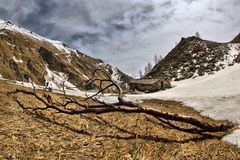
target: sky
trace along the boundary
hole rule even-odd
[[[200,33],[201,38],[221,42],[227,42],[234,38],[240,31],[240,0],[144,0],[0,0],[0,19],[9,20],[14,23],[43,36],[55,40],[59,40],[65,42],[70,46],[88,55],[101,59],[105,62],[120,69],[126,73],[135,76],[139,76],[139,71],[144,69],[149,61],[154,65],[154,54],[165,57],[175,46],[181,39],[181,37],[187,37],[195,35],[196,31]]]

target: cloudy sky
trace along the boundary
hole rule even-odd
[[[0,18],[12,21],[12,22],[39,34],[48,38],[58,40],[64,41],[72,47],[94,57],[103,59],[105,62],[118,67],[125,72],[134,75],[138,75],[140,69],[142,70],[149,61],[153,63],[154,54],[165,56],[175,45],[183,37],[192,36],[198,31],[203,39],[213,40],[222,42],[229,41],[240,32],[240,0],[145,0],[0,0]]]

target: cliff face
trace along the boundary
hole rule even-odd
[[[217,71],[224,68],[229,65],[233,65],[234,63],[239,62],[238,58],[240,54],[240,44],[234,43],[221,43],[205,40],[195,37],[190,37],[188,38],[183,38],[180,42],[174,49],[170,51],[170,53],[153,68],[150,73],[146,75],[146,77],[161,78],[165,78],[175,80],[180,80],[198,76],[202,76],[206,74],[212,74]]]
[[[28,81],[30,77],[32,81],[38,84],[44,84],[45,78],[43,77],[49,76],[50,73],[60,76],[67,75],[70,82],[76,86],[81,88],[82,84],[91,77],[94,70],[98,68],[102,69],[108,72],[121,84],[125,84],[129,81],[130,77],[123,73],[118,69],[114,68],[109,65],[105,64],[102,60],[96,59],[86,55],[76,50],[72,49],[65,44],[61,42],[47,39],[15,25],[9,22],[4,21],[0,21],[0,75],[5,78],[15,80],[24,81]],[[103,74],[99,74],[97,78],[106,78]]]

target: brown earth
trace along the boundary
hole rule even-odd
[[[156,120],[152,117],[142,114],[109,113],[100,115],[88,114],[71,116],[62,114],[58,114],[51,111],[37,112],[33,114],[25,111],[12,100],[12,98],[7,96],[7,92],[14,90],[16,87],[21,88],[21,86],[16,86],[0,80],[0,159],[24,159],[22,160],[35,159],[88,159],[129,159],[152,160],[160,159],[169,160],[201,159],[202,160],[215,159],[219,160],[230,159],[240,159],[240,149],[226,142],[220,140],[223,135],[228,133],[217,133],[205,136],[181,132],[167,127],[162,124],[156,124]],[[214,123],[218,123],[221,121],[216,121],[206,117],[202,117],[198,112],[177,102],[172,101],[152,100],[146,100],[142,105],[156,108],[162,111],[166,111],[183,115],[191,116],[206,122]],[[23,95],[19,95],[24,104],[32,107],[42,105],[29,97]],[[61,95],[52,95],[53,99],[60,99]],[[41,95],[41,90],[37,92]]]

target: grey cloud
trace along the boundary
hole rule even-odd
[[[2,7],[0,7],[0,14],[2,19],[8,19],[6,18],[10,16],[9,15],[6,9]]]
[[[197,1],[199,0],[197,0],[183,0],[186,1],[187,3],[191,3]]]

